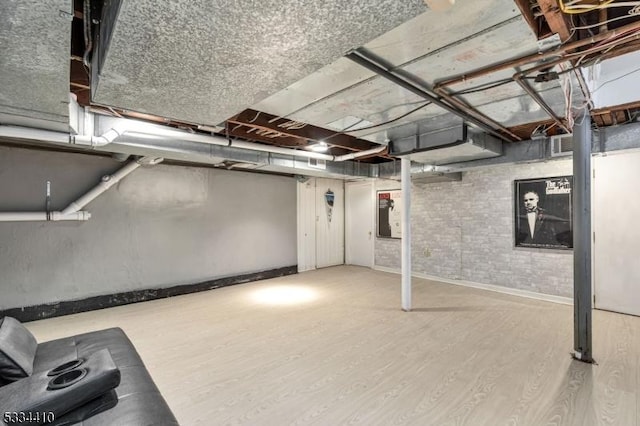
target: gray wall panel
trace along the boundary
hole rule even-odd
[[[464,172],[462,181],[431,184],[412,184],[412,263],[414,272],[450,279],[455,279],[520,289],[547,294],[571,297],[573,287],[573,263],[571,251],[514,248],[513,235],[513,180],[572,174],[572,165],[569,159],[528,164],[500,165]],[[400,269],[400,240],[380,240],[376,241],[376,266]]]
[[[0,309],[4,309],[149,288],[160,288],[294,265],[296,261],[296,201],[295,180],[291,178],[211,169],[159,165],[152,168],[140,168],[86,207],[93,214],[89,222],[44,222],[0,223]],[[45,181],[52,180],[53,208],[61,208],[96,184],[102,175],[116,170],[123,165],[108,158],[0,147],[0,211],[43,210]]]

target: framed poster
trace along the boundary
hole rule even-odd
[[[401,238],[401,223],[402,219],[401,208],[401,190],[387,190],[385,191],[377,191],[377,237],[384,238]]]
[[[514,199],[515,209],[515,247],[521,247],[560,249],[572,249],[573,245],[572,207],[573,179],[572,175],[556,177],[521,180],[514,181],[515,187],[515,195]]]

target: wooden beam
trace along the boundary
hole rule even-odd
[[[640,108],[640,101],[636,101],[632,102],[615,106],[596,109],[592,110],[592,115],[599,115],[608,113],[613,112],[636,109]]]
[[[243,126],[239,126],[233,122],[230,121],[229,127],[228,127],[230,135],[247,139],[285,147],[298,147],[307,145],[307,140],[290,136],[275,138],[270,138],[259,134],[254,131],[252,132],[249,127]]]
[[[259,126],[278,131],[296,137],[314,141],[320,141],[324,140],[327,144],[355,151],[368,150],[378,145],[337,131],[326,129],[308,124],[302,127],[295,126],[293,120],[250,109],[248,109],[229,120],[235,123],[243,123],[254,126]]]
[[[538,0],[538,3],[552,33],[556,33],[559,35],[562,42],[566,41],[572,37],[571,30],[570,31],[571,25],[570,18],[560,10],[559,4],[557,0]]]
[[[73,88],[74,87],[82,89],[86,89],[87,90],[91,88],[89,86],[84,84],[78,83],[72,81],[70,84]]]

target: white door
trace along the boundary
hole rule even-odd
[[[316,178],[316,266],[319,268],[344,264],[344,182],[340,180]]]
[[[640,180],[640,152],[633,153],[616,153],[594,158],[593,203],[593,229],[595,233],[594,252],[594,280],[595,308],[636,315],[640,315],[640,231],[637,226],[640,219],[640,197],[638,197],[638,184]]]
[[[368,181],[366,182],[354,182],[346,183],[345,188],[345,197],[346,201],[345,212],[345,250],[346,264],[373,267],[374,261],[374,233],[375,211],[373,182]]]
[[[316,269],[316,196],[315,179],[310,179],[305,182],[298,182],[297,187],[298,209],[297,215],[298,229],[298,251],[298,271],[301,272]]]

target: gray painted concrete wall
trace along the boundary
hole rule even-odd
[[[573,264],[571,251],[514,248],[513,235],[513,180],[572,174],[572,160],[557,160],[541,163],[496,166],[464,172],[461,181],[432,184],[414,184],[412,188],[412,257],[413,271],[434,276],[496,285],[561,296],[572,296]],[[375,265],[400,269],[400,243],[396,240],[378,240],[376,242]]]
[[[0,222],[0,310],[142,289],[167,287],[288,266],[296,264],[296,201],[295,180],[291,178],[211,169],[161,165],[150,168],[140,168],[86,207],[93,215],[89,222]],[[123,166],[110,158],[0,147],[0,211],[43,211],[45,203],[45,181],[52,181],[53,210],[59,210],[94,186],[104,174],[111,173]]]

